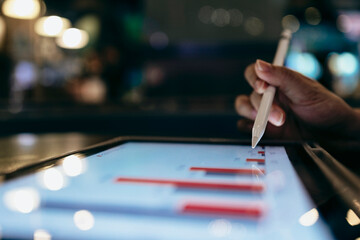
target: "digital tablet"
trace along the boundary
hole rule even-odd
[[[4,239],[145,239],[153,240],[190,239],[300,239],[317,239],[326,240],[339,238],[336,226],[340,226],[341,239],[346,239],[345,224],[351,229],[349,237],[354,236],[354,229],[346,218],[336,220],[335,224],[328,215],[338,216],[328,207],[322,210],[320,205],[327,204],[334,194],[330,185],[323,179],[323,175],[304,148],[302,144],[263,145],[252,149],[248,143],[231,140],[149,138],[136,138],[128,137],[117,139],[83,150],[52,159],[17,171],[5,176],[0,187],[0,236]]]

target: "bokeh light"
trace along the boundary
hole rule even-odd
[[[65,185],[65,179],[62,173],[56,168],[51,168],[39,173],[40,179],[40,183],[47,189],[52,191],[56,191],[62,189]]]
[[[251,17],[247,19],[246,18],[245,24],[245,28],[246,32],[253,36],[257,36],[261,34],[264,30],[264,24],[262,20],[256,17]]]
[[[86,31],[75,28],[70,28],[66,30],[65,30],[61,36],[57,38],[57,43],[60,47],[68,49],[79,49],[84,47],[88,44],[89,40],[89,36],[87,32]]]
[[[320,78],[322,73],[322,69],[320,64],[316,57],[313,54],[309,53],[302,53],[293,51],[288,54],[286,61],[286,66],[304,75],[314,79],[318,79]]]
[[[352,76],[357,74],[359,70],[359,63],[355,55],[349,52],[345,52],[340,54],[336,53],[333,53],[329,54],[328,63],[329,70],[336,76]]]
[[[9,17],[20,19],[33,19],[39,16],[40,11],[41,7],[40,2],[37,0],[5,0],[2,6],[2,8],[3,14]]]
[[[316,8],[314,7],[310,7],[305,10],[305,19],[308,24],[313,25],[317,25],[321,22],[322,18],[320,11]]]
[[[206,5],[206,6],[201,7],[199,11],[198,16],[199,19],[202,23],[207,24],[211,23],[211,17],[214,10],[214,8],[210,6]]]
[[[232,229],[232,225],[231,222],[225,219],[218,219],[211,221],[208,226],[209,231],[212,236],[220,238],[228,237],[231,233]]]
[[[243,15],[241,11],[237,9],[231,9],[228,11],[230,15],[230,22],[231,26],[236,27],[240,26],[243,22]]]
[[[293,33],[297,32],[298,31],[300,27],[300,23],[297,17],[293,15],[287,15],[282,18],[282,26],[284,29],[288,29]]]
[[[0,48],[4,47],[3,46],[6,34],[6,24],[4,19],[1,15],[0,17]]]
[[[33,146],[37,141],[37,136],[35,134],[27,133],[21,133],[23,134],[18,134],[16,138],[17,142],[20,146],[29,147]]]
[[[227,10],[220,8],[213,11],[211,16],[211,20],[214,25],[219,27],[223,27],[229,24],[230,22],[230,14]]]
[[[51,240],[52,237],[51,236],[46,230],[41,229],[37,229],[34,233],[33,239],[36,240]]]
[[[304,214],[299,218],[299,223],[303,226],[307,227],[311,226],[315,224],[319,218],[319,211],[318,213],[317,209],[314,208]]]
[[[14,84],[14,88],[17,90],[24,90],[32,88],[35,83],[37,76],[37,70],[35,64],[31,62],[27,61],[21,61],[16,64],[14,71],[14,80],[15,80]]]
[[[72,155],[65,157],[62,164],[65,174],[71,177],[77,176],[84,172],[85,168],[86,168],[85,164],[85,160],[76,155]]]
[[[360,219],[358,215],[357,217],[357,214],[351,209],[349,209],[346,216],[346,219],[350,226],[353,226],[360,225]]]
[[[71,25],[70,21],[68,19],[59,17],[60,16],[48,16],[50,17],[45,17],[39,18],[35,24],[35,32],[40,35],[42,36],[53,37],[57,37],[61,35],[64,30],[69,28]]]
[[[159,50],[163,49],[167,47],[169,43],[169,40],[167,34],[163,32],[159,31],[160,32],[155,32],[151,34],[149,41],[151,46],[155,49]]]
[[[81,29],[85,31],[89,34],[89,40],[93,42],[97,40],[99,36],[100,30],[100,24],[101,26],[100,20],[98,16],[92,14],[88,14],[79,19],[75,24],[75,27],[79,29]]]
[[[75,213],[73,219],[75,224],[77,228],[83,231],[86,231],[91,229],[94,227],[95,221],[94,216],[89,211],[85,210],[80,210]]]
[[[33,211],[39,207],[40,205],[40,196],[36,189],[30,188],[17,188],[19,189],[14,189],[9,191],[4,194],[4,199],[3,199],[5,204],[10,210],[17,211],[21,213],[29,213]]]

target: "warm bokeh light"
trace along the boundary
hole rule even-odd
[[[316,8],[314,7],[310,7],[305,10],[305,20],[306,20],[308,24],[313,25],[317,25],[321,22],[322,18],[320,11]]]
[[[299,223],[304,226],[308,227],[314,225],[317,221],[319,219],[319,215],[318,211],[314,208],[304,214],[299,218]]]
[[[80,210],[75,213],[73,218],[75,223],[76,227],[83,231],[86,231],[91,229],[94,227],[95,221],[94,216],[89,211],[85,210]]]
[[[41,7],[40,2],[37,0],[5,0],[2,6],[2,8],[3,14],[9,17],[20,19],[33,19],[39,16],[40,11]]]
[[[247,19],[246,18],[245,25],[245,29],[249,34],[253,36],[257,36],[264,32],[264,24],[262,20],[256,17],[251,17]]]
[[[89,36],[88,33],[83,30],[82,30],[75,28],[70,28],[66,30],[65,30],[61,36],[57,38],[57,43],[60,47],[68,49],[79,49],[84,47],[88,44],[89,40]]]
[[[2,48],[4,43],[6,31],[6,24],[4,19],[1,15],[0,17],[0,49]]]
[[[46,171],[40,173],[41,178],[41,182],[45,188],[46,188],[52,191],[56,191],[62,189],[65,185],[65,179],[63,175],[58,169],[54,168],[52,168],[45,170]]]
[[[347,213],[346,219],[349,224],[349,225],[354,226],[359,225],[360,223],[360,219],[358,215],[357,217],[357,215],[353,210],[349,209]]]
[[[62,164],[65,174],[71,177],[77,176],[84,172],[85,168],[85,160],[76,155],[72,155],[65,157]]]
[[[21,213],[29,213],[36,209],[40,206],[40,198],[39,194],[35,189],[31,188],[19,188],[17,189],[11,190],[5,193],[4,198],[5,205],[11,210],[20,212]]]
[[[34,234],[33,239],[36,240],[51,240],[52,237],[51,236],[48,232],[42,229],[39,229],[35,231]]]
[[[284,29],[288,29],[293,33],[297,32],[298,31],[300,27],[300,23],[296,16],[292,15],[287,15],[282,18],[282,26]]]
[[[57,37],[61,35],[64,30],[69,28],[71,25],[70,21],[68,19],[59,17],[60,16],[49,16],[47,17],[43,17],[37,20],[35,24],[35,32],[40,35],[42,36],[53,37]]]

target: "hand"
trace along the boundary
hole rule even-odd
[[[249,65],[245,71],[245,78],[255,91],[249,96],[241,95],[236,98],[235,107],[238,114],[246,118],[239,120],[238,125],[239,129],[243,130],[250,131],[257,113],[261,99],[261,95],[265,90],[269,84],[277,87],[277,92],[269,117],[269,123],[265,134],[275,137],[281,138],[294,139],[313,138],[317,135],[321,135],[327,133],[349,136],[358,136],[360,129],[360,111],[353,109],[342,99],[328,90],[319,83],[298,73],[284,67],[275,66],[261,60],[257,60],[255,64]]]

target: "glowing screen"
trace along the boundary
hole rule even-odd
[[[299,179],[283,147],[258,147],[254,149],[243,145],[135,142],[129,142],[88,157],[77,155],[71,155],[62,160],[62,164],[24,177],[6,182],[0,186],[1,203],[0,208],[0,236],[8,238],[61,239],[302,239],[331,239],[331,236]]]

